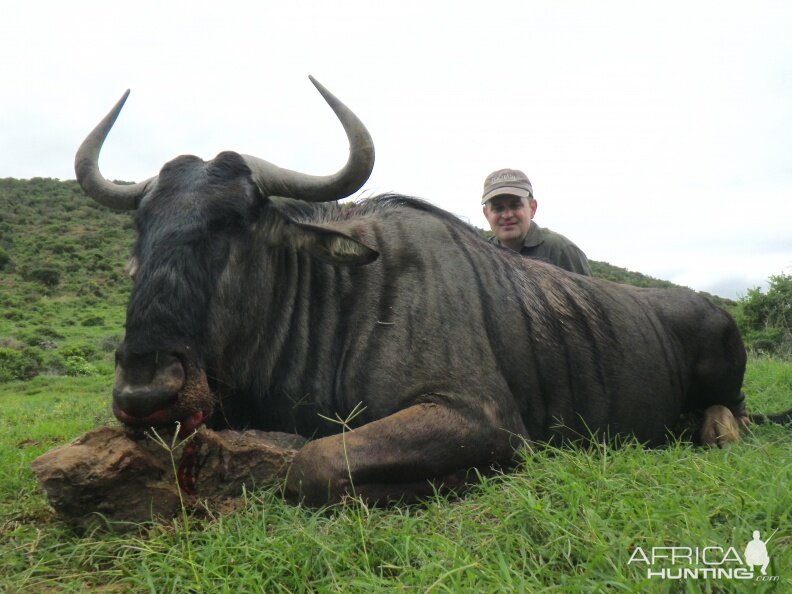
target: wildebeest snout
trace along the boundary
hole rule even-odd
[[[118,352],[116,359],[116,373],[113,394],[114,411],[121,421],[129,423],[129,419],[145,419],[174,405],[179,393],[185,383],[185,369],[179,357],[174,354],[158,352],[141,355]]]

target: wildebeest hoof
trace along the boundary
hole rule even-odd
[[[707,408],[704,412],[704,419],[699,436],[700,442],[704,445],[714,447],[722,447],[740,440],[740,426],[737,420],[729,409],[722,405],[715,405]]]
[[[322,439],[305,444],[297,453],[288,471],[284,494],[288,500],[313,506],[320,506],[340,501],[349,489],[348,468],[346,473],[335,468],[333,456],[328,455],[327,448],[322,447]]]

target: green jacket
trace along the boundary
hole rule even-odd
[[[587,258],[583,251],[566,237],[547,228],[542,228],[532,221],[520,251],[522,255],[539,259],[572,272],[590,276],[592,275]],[[501,242],[495,237],[491,237],[490,242],[500,246]]]

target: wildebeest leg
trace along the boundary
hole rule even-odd
[[[369,503],[393,501],[412,501],[431,494],[436,485],[459,487],[464,481],[464,470],[474,467],[486,470],[491,464],[509,462],[515,450],[510,443],[510,433],[495,426],[494,420],[480,409],[477,418],[445,404],[421,403],[345,433],[322,438],[305,445],[293,460],[287,479],[286,496],[314,506],[334,502],[347,495],[359,496]]]
[[[720,336],[713,330],[713,336],[719,336],[716,340],[709,341],[695,365],[693,389],[691,393],[694,407],[705,411],[705,418],[700,435],[702,442],[711,445],[739,439],[739,428],[749,425],[749,418],[744,405],[744,395],[741,390],[746,363],[746,355],[739,332],[733,322],[726,318],[724,312],[717,310],[717,314],[709,321],[705,320],[704,325],[712,328],[717,325],[721,326]],[[721,409],[728,408],[729,416]]]

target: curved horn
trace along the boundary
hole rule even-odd
[[[313,77],[308,77],[341,121],[350,143],[349,157],[343,168],[333,175],[323,176],[314,176],[281,168],[261,159],[247,155],[242,156],[250,168],[254,179],[265,195],[273,195],[294,198],[314,202],[324,202],[336,200],[348,196],[360,188],[370,176],[374,163],[374,148],[371,136],[357,116]]]
[[[155,177],[139,183],[130,185],[119,185],[105,179],[99,171],[98,160],[103,143],[116,120],[130,92],[128,89],[113,108],[85,139],[77,151],[75,158],[75,169],[77,180],[86,194],[101,204],[110,208],[125,210],[131,210],[136,209],[144,193]]]

